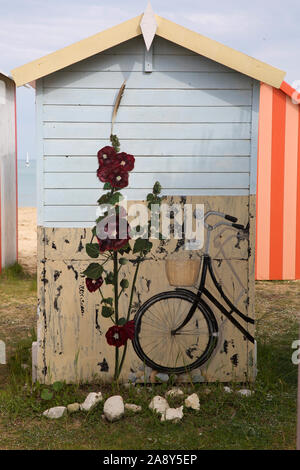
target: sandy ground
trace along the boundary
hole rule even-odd
[[[28,207],[18,208],[18,227],[19,233],[18,240],[19,263],[28,271],[32,273],[36,272],[37,254],[37,238],[36,215],[36,208]]]

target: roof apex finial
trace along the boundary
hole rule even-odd
[[[149,51],[150,48],[154,39],[157,28],[157,23],[156,21],[154,12],[151,5],[150,0],[148,3],[142,19],[140,25],[144,39],[147,50]]]

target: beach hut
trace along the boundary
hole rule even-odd
[[[15,84],[13,80],[0,72],[0,273],[1,269],[14,263],[17,259],[17,163],[16,123],[16,97]]]
[[[114,104],[122,83],[126,80],[126,88],[118,112],[114,130],[121,142],[121,150],[135,156],[135,166],[128,185],[122,192],[131,204],[144,201],[156,180],[161,183],[166,202],[182,207],[198,204],[211,214],[204,241],[210,241],[209,250],[216,279],[207,278],[208,297],[200,309],[205,317],[204,322],[209,331],[209,343],[198,353],[203,340],[197,339],[188,348],[185,341],[190,341],[189,329],[182,339],[182,354],[189,363],[205,356],[201,364],[177,375],[179,381],[208,381],[253,380],[255,376],[256,353],[254,339],[254,268],[258,129],[259,125],[260,84],[279,89],[285,76],[284,72],[154,14],[149,6],[144,14],[16,69],[12,73],[18,87],[35,81],[36,91],[38,190],[38,277],[39,299],[38,340],[35,350],[37,377],[42,382],[90,380],[97,375],[106,382],[112,380],[114,365],[114,347],[107,343],[106,333],[111,326],[110,318],[101,315],[102,301],[112,296],[110,283],[103,285],[103,299],[87,291],[83,272],[91,262],[84,246],[91,241],[97,206],[96,202],[103,190],[96,176],[98,166],[97,151],[108,145]],[[170,279],[166,274],[165,266],[169,260],[177,262],[176,257],[201,259],[201,245],[172,240],[155,240],[146,261],[141,264],[134,293],[133,313],[148,310],[153,299],[170,298]],[[123,367],[121,380],[139,382],[168,379],[168,367],[161,367],[173,350],[162,349],[156,361],[142,360],[147,346],[128,341],[127,355]],[[190,289],[175,291],[178,301],[162,321],[173,321],[191,298]],[[129,262],[119,271],[132,280],[135,265]],[[120,311],[125,312],[128,306],[129,296],[123,295]],[[161,332],[148,334],[160,341]],[[223,310],[229,306],[224,297],[232,303],[225,315]],[[198,332],[200,321],[192,323]],[[153,316],[162,315],[160,307]],[[177,332],[171,336],[177,341]],[[148,326],[153,329],[154,319]]]
[[[257,208],[256,274],[256,279],[263,280],[289,280],[300,279],[300,144],[299,93],[284,81],[279,90],[264,83],[261,85],[260,102],[259,142],[258,163]]]

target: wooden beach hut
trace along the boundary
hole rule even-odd
[[[14,263],[17,259],[17,202],[17,151],[16,128],[16,95],[15,84],[13,80],[4,74],[0,72],[0,270]]]
[[[289,280],[300,279],[300,118],[299,93],[284,81],[279,90],[262,82],[260,94],[259,152],[258,159],[257,208],[256,274],[256,280]]]
[[[254,266],[258,128],[259,124],[260,84],[279,89],[285,76],[284,72],[156,15],[149,9],[142,15],[11,71],[18,87],[34,81],[36,89],[38,182],[38,268],[39,312],[36,368],[38,380],[45,382],[90,380],[96,375],[107,381],[112,380],[114,348],[106,343],[105,333],[111,324],[110,319],[101,317],[101,299],[87,291],[82,273],[90,261],[83,246],[90,241],[99,197],[102,190],[96,175],[98,150],[109,143],[110,125],[114,101],[122,84],[126,79],[126,88],[118,113],[114,131],[121,141],[121,149],[136,156],[135,165],[128,188],[122,191],[131,203],[144,201],[156,180],[161,182],[166,200],[183,206],[187,203],[204,205],[204,211],[216,211],[230,216],[246,229],[226,226],[217,227],[211,239],[210,254],[219,287],[248,320],[254,318]],[[218,326],[216,347],[207,361],[189,374],[181,374],[179,380],[208,381],[252,380],[255,376],[255,345],[224,316],[214,309],[213,300],[223,301],[216,286],[209,280],[208,285],[212,295],[208,305],[215,315]],[[171,288],[165,273],[165,262],[168,257],[184,252],[184,246],[174,239],[154,242],[148,260],[141,265],[137,282],[134,303],[136,310],[149,298]],[[150,380],[153,370],[142,362],[129,343],[122,374],[123,381],[141,382]],[[128,278],[133,278],[133,266],[129,263],[124,268]],[[104,296],[110,296],[111,285],[104,285]],[[245,323],[247,332],[254,334],[253,324]],[[125,311],[129,299],[125,296],[121,302]],[[160,380],[166,380],[169,374],[156,374]],[[218,223],[218,216],[212,215],[211,224]],[[188,349],[186,355],[192,355],[194,350]]]

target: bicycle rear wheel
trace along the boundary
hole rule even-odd
[[[191,292],[178,290],[161,293],[151,298],[141,306],[135,317],[135,336],[133,342],[133,346],[140,359],[151,368],[160,372],[180,374],[190,371],[202,365],[208,360],[217,344],[218,328],[217,322],[213,313],[206,303],[200,299],[195,312],[190,321],[174,335],[170,334],[184,321],[195,299],[195,295]]]

